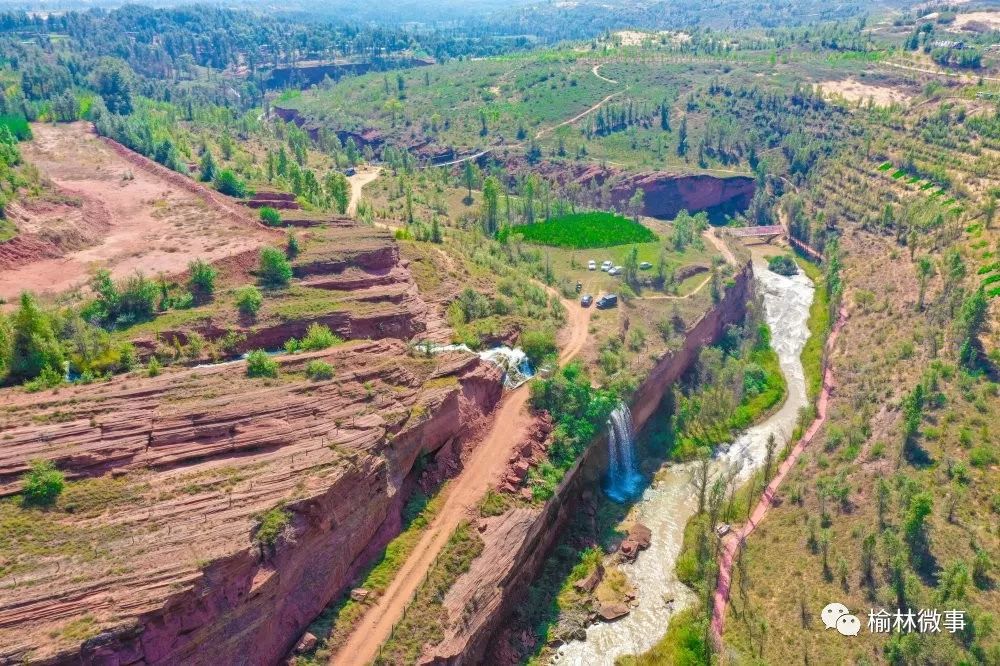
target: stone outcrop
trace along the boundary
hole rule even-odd
[[[449,354],[430,359],[409,356],[404,342],[387,340],[352,342],[320,352],[276,357],[281,369],[277,380],[247,379],[243,362],[163,372],[159,377],[119,376],[107,382],[33,394],[11,389],[0,394],[0,494],[16,492],[31,460],[42,458],[55,462],[71,482],[57,505],[46,513],[24,510],[25,530],[0,557],[6,573],[0,583],[0,664],[29,659],[45,663],[170,664],[273,664],[295,647],[305,627],[399,528],[399,516],[419,456],[432,456],[465,438],[469,425],[492,409],[502,393],[500,370],[469,354]],[[262,511],[287,511],[288,525],[274,545],[253,543],[253,535]],[[310,361],[324,361],[335,369],[332,381],[308,381],[302,373]],[[38,553],[32,545],[34,529],[57,529],[59,545]]]
[[[443,640],[425,655],[424,663],[445,664],[498,663],[500,656],[490,651],[504,648],[493,637],[506,626],[506,620],[520,602],[528,587],[540,571],[546,557],[572,515],[579,511],[581,496],[599,482],[607,467],[606,440],[599,436],[564,477],[553,496],[539,508],[516,508],[499,516],[480,520],[485,526],[482,535],[485,545],[483,552],[473,563],[470,571],[458,579],[445,598],[445,605],[451,621]],[[695,361],[700,348],[717,340],[727,325],[741,321],[752,290],[752,267],[748,263],[737,275],[721,302],[690,327],[681,350],[664,354],[637,390],[631,407],[636,428],[642,428],[672,385]],[[648,539],[641,528],[634,528],[633,541],[637,548]]]
[[[572,182],[578,185],[579,195],[584,203],[602,208],[612,207],[625,211],[629,201],[639,188],[644,192],[642,215],[670,220],[682,210],[690,212],[732,213],[744,210],[749,204],[755,192],[755,181],[747,176],[720,177],[709,174],[691,174],[666,171],[628,172],[619,168],[592,164],[578,164],[570,166],[561,163],[544,161],[537,165],[528,165],[522,157],[508,160],[508,171],[512,178],[518,173],[529,169],[564,187]]]
[[[669,219],[675,217],[682,209],[690,212],[715,211],[734,213],[748,208],[755,191],[755,184],[752,178],[744,176],[720,177],[704,174],[677,174],[666,172],[649,172],[631,175],[616,183],[611,192],[613,206],[623,210],[633,195],[640,188],[644,193],[642,213],[647,216]]]

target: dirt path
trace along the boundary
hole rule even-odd
[[[957,78],[967,82],[973,82],[982,79],[986,81],[1000,82],[1000,78],[983,76],[975,76],[957,72],[951,72],[905,65],[886,60],[882,64],[898,69],[927,74],[945,76],[953,78]]]
[[[449,538],[462,520],[467,519],[496,477],[503,469],[512,447],[525,436],[533,418],[526,408],[530,393],[529,384],[525,384],[507,393],[493,417],[493,426],[484,440],[477,446],[459,474],[446,487],[444,504],[423,534],[413,551],[375,606],[370,608],[344,645],[330,661],[335,666],[353,666],[370,663],[376,658],[379,648],[388,638],[393,628]],[[591,310],[580,307],[578,303],[563,299],[568,315],[565,340],[559,358],[560,365],[574,358],[586,345]],[[546,288],[550,294],[559,296],[552,288]]]
[[[832,369],[828,366],[825,371],[822,390],[817,405],[817,416],[803,436],[792,450],[764,491],[746,524],[730,534],[723,542],[720,557],[718,582],[713,599],[713,610],[711,626],[712,637],[716,646],[721,648],[726,613],[730,589],[733,563],[738,552],[747,538],[756,528],[765,517],[772,505],[776,492],[785,478],[826,420],[830,396],[835,386]],[[838,319],[827,340],[826,347],[828,353],[832,350],[840,331],[845,323],[848,315],[845,308],[841,308]]]
[[[553,132],[563,126],[572,124],[585,117],[591,113],[599,109],[606,103],[612,99],[626,92],[626,90],[621,90],[605,97],[601,101],[584,111],[569,119],[552,126],[539,130],[534,137],[536,140],[541,138],[545,135]]]
[[[617,84],[620,83],[616,80],[611,79],[604,76],[599,73],[599,69],[605,63],[599,63],[592,68],[592,73],[598,78],[609,83]]]
[[[363,193],[364,186],[374,181],[380,175],[382,167],[377,166],[368,168],[363,171],[358,171],[353,176],[347,177],[351,187],[351,194],[347,209],[347,215],[353,217],[356,215],[359,202]]]

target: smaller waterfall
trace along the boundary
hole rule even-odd
[[[434,354],[455,351],[460,351],[477,354],[482,359],[498,366],[505,371],[504,384],[505,388],[509,390],[520,386],[535,376],[535,371],[524,351],[519,348],[513,348],[501,346],[478,352],[474,352],[467,346],[463,344],[454,344],[444,345],[427,342],[417,343],[417,349],[428,354]]]
[[[623,502],[636,496],[644,481],[637,468],[635,453],[635,435],[631,412],[626,404],[621,403],[612,412],[608,421],[608,445],[609,467],[606,488],[606,492],[610,499],[617,502]]]

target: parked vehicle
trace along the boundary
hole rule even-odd
[[[611,308],[616,307],[618,300],[617,295],[613,294],[607,294],[598,299],[596,306],[599,309],[607,309]]]
[[[597,270],[597,265],[595,260],[591,260],[589,261],[588,262],[588,270],[593,271]]]
[[[593,298],[591,294],[586,294],[582,296],[580,303],[583,308],[590,307],[593,302]]]
[[[604,261],[601,265],[601,271],[606,272],[608,272],[613,266],[613,262],[609,261]]]
[[[652,264],[649,262],[644,261],[639,264],[639,268],[642,270],[648,270],[652,268]]]
[[[618,276],[621,272],[621,270],[617,267],[612,267],[607,271],[609,275],[614,276]]]

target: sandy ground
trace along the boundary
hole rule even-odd
[[[910,100],[911,96],[895,88],[871,85],[851,78],[840,81],[825,81],[818,83],[826,95],[836,94],[851,102],[866,101],[872,98],[877,106],[888,106],[892,104],[904,104]]]
[[[336,666],[348,666],[371,663],[377,655],[379,647],[385,641],[450,536],[462,520],[466,519],[503,468],[513,446],[522,441],[533,418],[525,407],[530,396],[529,383],[506,394],[494,416],[492,428],[466,462],[461,473],[448,484],[443,492],[447,493],[442,508],[422,535],[417,545],[376,605],[370,608],[344,645],[330,662]],[[587,341],[591,309],[582,308],[577,302],[564,300],[569,319],[559,360],[562,365],[580,353]]]
[[[266,229],[253,227],[220,214],[198,195],[180,189],[158,175],[134,166],[119,156],[90,131],[89,125],[83,122],[66,125],[36,124],[32,127],[35,139],[21,146],[25,159],[39,168],[42,174],[72,195],[104,204],[110,216],[110,229],[90,247],[53,259],[44,259],[3,273],[0,277],[0,297],[11,299],[23,290],[53,293],[63,292],[85,283],[97,268],[108,268],[116,278],[140,271],[147,275],[172,274],[183,271],[191,260],[198,258],[213,261],[263,244],[271,236]]]
[[[640,46],[646,41],[652,38],[651,33],[628,30],[622,30],[614,33],[616,37],[620,39],[622,46]]]
[[[971,24],[976,23],[983,24],[994,30],[1000,29],[1000,12],[992,11],[979,11],[977,12],[963,13],[956,16],[953,26],[960,29],[964,29]]]

